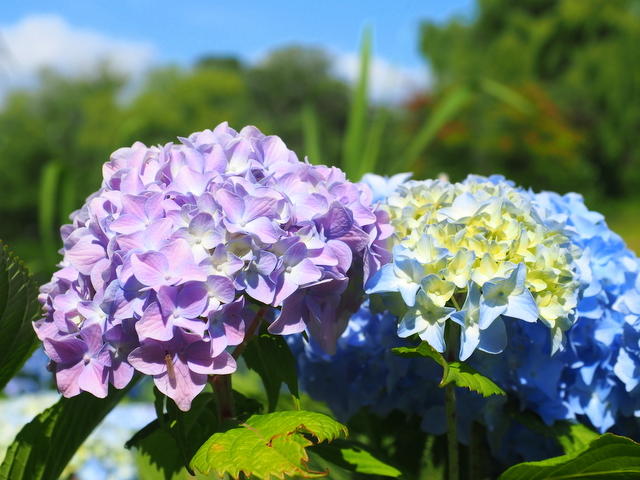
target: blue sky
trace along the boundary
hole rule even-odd
[[[46,1],[20,0],[3,6],[0,12],[0,31],[14,56],[17,64],[25,66],[57,61],[57,54],[61,65],[70,64],[75,69],[81,61],[72,61],[74,55],[84,51],[85,59],[90,56],[88,44],[101,45],[99,52],[118,47],[118,56],[129,58],[119,62],[129,65],[137,63],[132,52],[139,52],[138,63],[153,63],[176,62],[188,65],[203,54],[232,54],[249,61],[257,61],[271,48],[293,43],[322,46],[335,54],[351,58],[357,50],[360,33],[365,24],[373,26],[375,57],[388,68],[394,68],[414,77],[425,65],[418,52],[418,27],[422,19],[442,21],[453,15],[469,15],[473,6],[473,0],[424,1],[412,0],[378,1],[373,2],[344,0],[306,1],[219,2],[202,0],[173,1],[163,0],[126,0],[115,2],[66,0]],[[54,52],[57,39],[69,36],[58,50]],[[34,50],[25,48],[27,44],[41,43]],[[73,37],[78,31],[86,37]],[[38,61],[27,58],[39,55]],[[51,27],[54,20],[58,23],[57,27]],[[47,18],[49,23],[37,22]]]

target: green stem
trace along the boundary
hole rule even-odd
[[[445,388],[445,403],[447,426],[448,460],[448,480],[459,480],[460,476],[459,469],[459,456],[457,434],[456,402],[455,387],[455,383],[449,383]],[[447,346],[446,357],[448,362],[454,361],[458,343],[459,327],[453,322],[448,322],[447,331]]]
[[[235,409],[231,379],[231,375],[216,375],[211,381],[215,394],[216,398],[217,412],[219,421],[221,422],[235,418]]]
[[[459,459],[458,452],[457,429],[457,425],[455,408],[456,404],[455,395],[455,387],[452,383],[445,386],[445,399],[447,426],[448,454],[448,476],[449,480],[459,480]]]

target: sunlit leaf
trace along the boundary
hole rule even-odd
[[[201,473],[222,476],[227,474],[236,479],[244,475],[259,479],[282,478],[286,476],[299,476],[305,478],[315,478],[325,476],[327,472],[309,470],[308,465],[309,457],[306,448],[319,442],[330,441],[347,435],[346,427],[326,415],[307,411],[284,411],[261,415],[254,415],[237,427],[222,433],[216,433],[205,442],[193,458],[191,466]]]
[[[443,374],[440,385],[442,387],[453,382],[456,386],[466,388],[479,394],[485,397],[493,395],[505,395],[505,392],[491,380],[480,373],[470,366],[463,362],[447,362],[444,357],[426,342],[421,342],[417,347],[398,347],[393,349],[393,352],[401,356],[410,357],[424,357],[431,358],[443,368]]]
[[[630,439],[611,434],[605,434],[592,441],[588,444],[567,454],[541,461],[521,463],[510,468],[500,476],[498,480],[527,480],[531,479],[544,480],[579,479],[583,480],[618,479],[635,479],[640,478],[640,445]]]

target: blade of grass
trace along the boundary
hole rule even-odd
[[[349,177],[353,178],[358,169],[358,165],[362,154],[365,133],[366,119],[368,108],[368,91],[369,69],[371,53],[372,37],[370,28],[366,28],[363,33],[360,54],[360,59],[359,78],[354,93],[347,122],[347,127],[343,145],[343,150],[342,167]]]
[[[352,178],[358,179],[368,172],[375,172],[380,152],[385,127],[389,118],[389,111],[381,109],[377,114],[369,131],[366,144],[364,150],[357,174]]]
[[[481,86],[483,91],[524,114],[529,114],[533,113],[534,107],[532,103],[524,96],[512,88],[508,86],[485,77],[481,82]]]
[[[316,164],[321,163],[321,156],[319,138],[318,118],[314,107],[310,104],[306,104],[302,111],[302,116],[303,138],[306,155],[311,163]]]
[[[403,156],[398,157],[400,161],[394,165],[393,173],[402,171],[411,170],[414,163],[421,153],[426,149],[436,136],[443,126],[449,122],[465,107],[472,96],[471,91],[465,87],[461,87],[447,94],[436,106],[434,111],[426,120],[412,142],[411,142]]]
[[[60,164],[54,161],[50,161],[43,167],[40,181],[38,215],[39,231],[43,249],[43,254],[48,265],[54,265],[56,256],[57,244],[55,234],[57,195],[58,197],[58,188],[61,170]]]

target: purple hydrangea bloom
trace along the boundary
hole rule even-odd
[[[62,226],[63,259],[51,281],[40,290],[46,316],[35,323],[35,329],[53,363],[59,388],[66,397],[85,391],[105,397],[109,384],[122,389],[137,371],[152,376],[156,385],[185,411],[206,383],[208,375],[232,373],[236,363],[225,349],[243,342],[246,324],[262,304],[272,307],[276,315],[268,330],[279,335],[307,331],[327,352],[332,352],[350,314],[345,307],[359,304],[358,295],[345,300],[342,292],[362,291],[362,284],[389,259],[385,239],[392,235],[387,216],[372,203],[372,193],[366,185],[350,183],[340,169],[301,162],[277,136],[265,136],[253,126],[237,132],[224,123],[214,129],[200,132],[161,147],[147,147],[140,143],[116,151],[103,168],[103,185],[71,218],[73,224]]]

